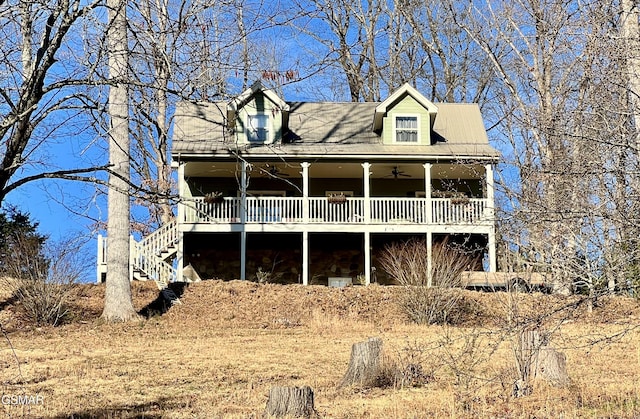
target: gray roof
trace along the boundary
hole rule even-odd
[[[499,153],[489,144],[479,108],[476,104],[459,104],[439,103],[432,136],[433,145],[384,145],[380,136],[372,130],[375,109],[378,103],[291,102],[288,117],[288,129],[281,143],[269,145],[236,146],[225,125],[225,103],[202,103],[180,102],[176,110],[173,143],[174,159],[179,155],[198,156],[231,155],[230,150],[241,149],[244,154],[257,156],[279,154],[293,157],[298,156],[374,156],[386,157],[390,156],[448,158],[499,158]]]

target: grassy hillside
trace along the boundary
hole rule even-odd
[[[512,398],[512,386],[516,377],[508,325],[570,305],[576,300],[556,296],[492,294],[465,292],[465,313],[458,327],[410,325],[397,304],[399,288],[375,286],[334,289],[318,286],[257,285],[253,283],[210,281],[189,285],[181,296],[182,303],[161,316],[155,301],[158,293],[153,284],[135,283],[133,289],[136,307],[151,317],[124,325],[110,325],[99,322],[104,287],[84,284],[77,290],[71,322],[58,328],[32,328],[20,318],[20,306],[6,294],[0,294],[0,321],[9,338],[0,343],[0,381],[3,395],[42,395],[42,404],[31,406],[0,406],[11,417],[259,417],[263,412],[272,385],[309,385],[314,389],[317,409],[322,417],[345,418],[413,417],[635,417],[640,416],[640,337],[635,329],[640,315],[637,301],[617,297],[599,301],[591,314],[581,305],[554,315],[552,320],[539,317],[548,327],[556,327],[551,344],[566,354],[571,383],[560,389],[539,380],[531,397]],[[348,364],[352,344],[374,336],[382,337],[387,358],[399,366],[421,364],[422,381],[387,387],[337,389]]]

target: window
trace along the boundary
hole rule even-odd
[[[248,118],[247,137],[250,142],[267,142],[269,138],[269,116],[266,114],[258,114],[256,115],[249,115]]]
[[[395,116],[395,142],[402,143],[418,143],[419,141],[418,116]]]

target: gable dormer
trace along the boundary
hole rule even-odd
[[[283,129],[283,114],[289,111],[289,105],[272,90],[265,88],[260,81],[256,81],[251,87],[227,104],[227,114],[228,128],[234,132],[237,143],[242,144],[270,144],[281,141]]]
[[[373,130],[381,135],[383,144],[405,145],[432,145],[432,129],[439,109],[415,89],[408,84],[404,84],[390,96],[376,107],[374,117]]]

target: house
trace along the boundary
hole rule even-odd
[[[447,237],[466,245],[477,257],[476,270],[496,271],[493,168],[500,154],[490,145],[477,104],[433,103],[407,83],[380,103],[287,102],[259,82],[230,102],[204,103],[182,102],[176,108],[173,138],[173,165],[178,175],[179,202],[176,222],[163,227],[132,247],[132,276],[145,275],[154,279],[185,281],[200,278],[231,278],[342,285],[356,278],[364,283],[387,281],[375,260],[388,243],[418,236],[426,239],[427,247]]]

